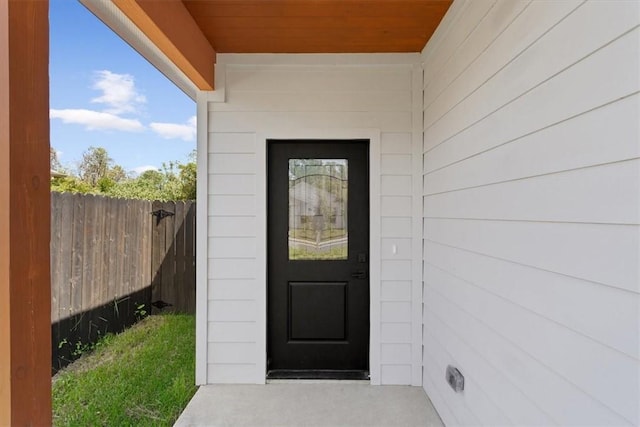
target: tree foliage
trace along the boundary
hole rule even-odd
[[[78,169],[81,180],[94,187],[98,185],[99,181],[106,177],[113,164],[113,159],[109,157],[109,156],[105,148],[93,146],[83,153],[83,157]]]
[[[57,151],[52,147],[50,147],[50,170],[53,171],[61,173],[65,171],[61,164],[59,160]]]
[[[119,165],[115,164],[103,147],[91,147],[83,154],[83,158],[78,168],[77,176],[70,174],[66,176],[52,179],[51,187],[52,191],[97,194],[114,197],[134,199],[155,200],[194,200],[196,195],[196,175],[195,152],[190,157],[189,162],[183,164],[177,160],[163,165],[161,170],[148,170],[137,176],[130,175]]]
[[[74,176],[68,175],[69,176],[56,177],[51,180],[51,190],[58,192],[66,192],[88,194],[93,194],[97,193],[93,187]]]

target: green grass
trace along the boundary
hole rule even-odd
[[[290,229],[290,237],[298,239],[309,240],[315,242],[317,236],[317,232],[309,227],[308,229],[302,228],[296,229]],[[347,233],[345,229],[327,229],[321,231],[320,237],[322,241],[328,240],[336,238],[342,238],[347,236]]]
[[[347,247],[346,246],[335,247],[323,252],[316,252],[313,250],[302,248],[297,248],[289,247],[289,260],[344,260],[348,258]]]
[[[53,417],[55,426],[171,426],[196,391],[194,383],[195,355],[195,316],[183,315],[158,315],[148,317],[121,334],[106,336],[96,347],[95,351],[86,355],[55,376],[53,382]]]

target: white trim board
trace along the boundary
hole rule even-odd
[[[380,66],[389,65],[393,66],[404,65],[410,66],[420,63],[421,59],[421,53],[372,53],[350,54],[248,54],[218,53],[216,58],[218,64],[237,66],[267,66],[282,65],[286,66],[307,65],[316,65],[320,66],[335,65],[352,65],[357,67],[366,66]]]
[[[207,383],[207,346],[208,312],[208,215],[208,136],[208,105],[211,99],[215,96],[215,92],[198,91],[196,99],[197,103],[197,164],[196,225],[196,350],[195,385],[202,385]]]
[[[267,355],[266,347],[267,337],[267,202],[267,140],[303,140],[308,139],[343,140],[364,139],[369,140],[369,181],[370,203],[370,260],[380,260],[381,248],[380,223],[381,214],[380,203],[380,179],[372,179],[380,176],[380,129],[294,129],[281,132],[257,133],[256,138],[257,143],[255,168],[259,177],[263,179],[257,189],[257,202],[258,206],[257,215],[260,219],[257,232],[257,241],[264,243],[258,247],[257,260],[260,269],[258,281],[265,284],[257,297],[257,305],[260,312],[258,329],[263,332],[258,336],[258,347],[263,354],[257,372],[256,383],[265,384]],[[370,384],[375,385],[381,385],[380,346],[380,264],[371,262],[370,267],[370,348],[369,360],[370,370]]]

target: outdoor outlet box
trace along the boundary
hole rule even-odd
[[[460,392],[464,390],[464,378],[458,369],[450,365],[446,368],[446,379],[452,389],[456,392]]]

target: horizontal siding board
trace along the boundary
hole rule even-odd
[[[210,300],[208,303],[208,317],[209,321],[220,322],[254,322],[258,320],[256,317],[256,302],[252,300],[242,301],[222,301]]]
[[[253,154],[256,150],[256,141],[255,133],[209,133],[209,153],[242,153]]]
[[[463,218],[598,223],[623,224],[639,224],[640,217],[640,160],[629,161],[518,180],[428,196],[424,198],[424,217],[441,218]]]
[[[397,259],[412,260],[412,239],[397,239],[383,238],[381,241],[381,259]],[[395,253],[393,252],[395,247]]]
[[[410,175],[411,173],[412,159],[410,154],[383,154],[381,157],[381,165],[380,169],[382,175]]]
[[[382,384],[387,385],[406,385],[411,384],[411,364],[399,365],[391,365],[381,364],[381,380]]]
[[[408,133],[382,133],[381,136],[381,149],[380,147],[381,154],[412,154],[412,134],[407,132]]]
[[[411,302],[394,302],[382,301],[381,304],[381,322],[397,322],[406,323],[411,321]]]
[[[582,334],[637,359],[640,358],[640,325],[637,321],[640,307],[638,297],[626,291],[566,276],[450,247],[426,241],[424,251],[427,263],[446,271],[493,294],[519,305],[523,308]],[[428,278],[426,270],[424,278]]]
[[[425,312],[425,323],[429,325],[424,334],[424,343],[433,357],[430,362],[435,364],[438,371],[445,372],[447,366],[452,365],[458,368],[465,377],[465,402],[467,394],[472,395],[468,402],[470,410],[480,415],[484,409],[480,406],[494,407],[504,415],[509,421],[495,424],[495,415],[490,425],[537,425],[541,426],[557,424],[546,414],[519,388],[519,384],[510,380],[508,375],[503,372],[504,368],[496,367],[486,361],[483,354],[477,351],[457,336],[455,332],[430,312]],[[491,397],[491,405],[481,404],[482,393]],[[444,383],[444,375],[440,381]]]
[[[209,216],[208,221],[208,232],[210,237],[255,237],[257,230],[257,220],[255,216],[246,216],[242,217],[236,216]]]
[[[382,196],[408,196],[412,195],[412,176],[408,175],[383,175],[381,178],[381,183],[380,192]]]
[[[434,363],[427,352],[423,352],[423,362],[422,364],[423,368],[422,372],[423,382],[423,387],[429,399],[437,410],[439,416],[445,425],[445,426],[454,425],[459,425],[459,423],[449,408],[448,403],[435,385],[436,381],[431,378],[430,373],[427,366]],[[431,369],[436,371],[438,367],[432,366]],[[438,377],[439,381],[443,381],[436,374],[434,378]]]
[[[637,368],[637,360],[605,346],[520,307],[455,277],[443,271],[427,265],[425,273],[431,286],[450,301],[454,301],[466,312],[477,319],[482,319],[483,323],[554,371],[582,390],[623,415],[629,420],[637,423],[637,404],[640,400],[637,379],[628,374]],[[607,366],[607,375],[589,375],[603,367]]]
[[[383,343],[381,346],[381,364],[394,364],[398,365],[405,364],[410,365],[411,357],[411,344],[399,344]]]
[[[374,91],[368,92],[337,92],[325,91],[321,92],[313,91],[313,88],[307,88],[303,91],[299,92],[280,91],[266,92],[260,92],[260,96],[256,96],[256,92],[235,90],[226,90],[226,103],[216,103],[213,107],[213,112],[263,112],[267,111],[276,112],[322,112],[333,111],[356,112],[386,112],[411,111],[411,91],[383,92]]]
[[[456,150],[455,159],[463,159],[497,145],[536,131],[637,92],[640,88],[638,58],[636,54],[639,30],[634,30],[602,49],[597,51],[553,78],[545,82],[469,127],[465,124],[457,125],[450,122],[446,128],[433,126],[425,131],[425,149],[434,151],[449,146]],[[531,108],[536,108],[536,115],[530,114]],[[611,65],[626,62],[624,67]]]
[[[381,196],[381,204],[380,208],[382,216],[389,217],[400,217],[405,216],[410,217],[412,214],[412,197],[408,196]]]
[[[405,132],[411,130],[411,122],[412,116],[411,112],[336,112],[332,111],[322,112],[293,112],[223,112],[209,113],[209,121],[214,132],[251,132],[258,128],[266,132],[274,132],[286,129],[294,129],[309,128],[313,129],[330,128],[372,128],[390,132]]]
[[[256,343],[210,343],[209,346],[208,353],[209,357],[208,362],[218,364],[251,364],[256,363],[255,357],[256,351],[255,352]]]
[[[380,276],[381,280],[404,280],[411,281],[411,260],[381,260],[381,272]]]
[[[208,159],[209,169],[209,173],[214,174],[253,174],[256,170],[256,157],[254,153],[210,153]]]
[[[381,217],[381,237],[394,237],[401,238],[403,237],[408,238],[412,237],[412,219],[408,217],[404,218],[400,217]]]
[[[237,259],[220,259],[210,258],[208,261],[208,265],[209,277],[212,279],[254,279],[257,274],[257,262],[255,258]]]
[[[208,342],[223,342],[230,343],[234,342],[239,343],[255,343],[257,339],[257,327],[255,322],[208,322]]]
[[[517,57],[464,100],[453,108],[434,103],[424,111],[427,117],[444,116],[433,125],[433,134],[440,135],[445,139],[451,136],[451,130],[464,128],[479,120],[544,81],[579,61],[589,63],[589,55],[599,57],[597,50],[639,24],[639,12],[637,3],[633,2],[618,3],[615,8],[606,2],[594,1],[586,3],[577,9],[558,25],[553,28],[521,55]],[[451,100],[455,98],[449,97],[445,100]]]
[[[535,359],[528,353],[505,339],[479,319],[472,316],[434,290],[428,283],[425,287],[425,312],[431,312],[440,319],[446,319],[446,325],[459,337],[463,337],[470,346],[481,354],[494,366],[499,367],[515,384],[519,384],[530,399],[551,416],[555,423],[562,425],[573,424],[584,425],[588,424],[611,425],[628,425],[630,420],[623,418],[611,409]],[[430,331],[436,331],[437,325]]]
[[[640,248],[640,234],[635,226],[623,225],[555,223],[434,219],[425,219],[425,239],[543,269],[640,293],[640,285],[637,266]]]
[[[257,242],[255,237],[218,237],[214,238],[209,238],[208,253],[210,258],[255,258],[257,253]]]
[[[502,407],[505,403],[500,400],[505,398],[504,394],[515,394],[514,397],[522,399],[521,393],[510,384],[501,384],[506,387],[497,394],[493,390],[488,393],[484,388],[486,384],[475,379],[474,371],[463,362],[451,356],[444,345],[430,335],[430,330],[426,330],[424,335],[425,343],[431,350],[430,354],[433,358],[438,370],[445,373],[447,366],[451,365],[459,369],[464,376],[464,401],[470,412],[485,425],[498,426],[515,424],[507,415]],[[534,414],[527,414],[527,425],[549,425],[551,421],[533,408],[527,408]],[[523,410],[522,406],[515,402],[517,406],[512,409]],[[443,375],[439,381],[448,386]],[[442,337],[441,333],[439,337],[444,338],[449,342],[453,337]],[[507,397],[507,401],[512,400]],[[449,393],[454,391],[450,389]]]
[[[213,216],[240,216],[255,215],[257,210],[256,201],[256,197],[253,195],[210,195],[208,201],[209,202],[208,209],[209,214]]]
[[[562,122],[538,132],[519,138],[512,142],[491,148],[477,155],[455,163],[454,150],[434,150],[425,156],[424,194],[429,194],[529,177],[636,158],[640,156],[640,147],[637,142],[638,134],[637,118],[640,114],[640,95],[634,95],[596,109],[570,120]]]
[[[446,382],[444,373],[446,369],[442,367],[440,362],[435,358],[439,355],[436,350],[435,354],[428,353],[426,358],[424,367],[425,371],[425,376],[428,376],[434,386],[435,390],[446,399],[446,404],[455,420],[449,425],[460,426],[458,425],[478,426],[483,424],[471,410],[465,399],[466,396],[460,393],[455,393]]]
[[[403,281],[393,280],[383,280],[381,283],[381,292],[380,297],[381,301],[396,301],[411,302],[411,281],[407,280]]]
[[[428,67],[424,67],[425,71],[424,79],[427,84],[443,72],[446,72],[445,65],[450,58],[454,55],[462,44],[478,25],[480,20],[486,15],[495,4],[495,0],[472,1],[465,2],[463,8],[450,24],[450,28],[454,28],[454,31],[448,31],[439,44],[435,53],[429,56]],[[438,37],[438,30],[434,36]]]
[[[488,12],[470,34],[458,48],[457,52],[444,65],[445,72],[441,73],[435,78],[428,82],[425,92],[424,105],[429,106],[437,96],[459,77],[462,72],[470,66],[513,21],[526,7],[530,5],[530,0],[499,0]]]
[[[455,101],[461,99],[476,89],[538,39],[575,9],[582,4],[584,0],[567,0],[556,2],[543,2],[533,1],[507,28],[474,62],[472,67],[468,67],[447,89],[445,93]],[[426,78],[425,107],[431,105],[437,92],[430,87],[428,83],[442,77],[438,75],[433,78]]]
[[[245,384],[255,383],[258,377],[257,372],[257,366],[254,364],[207,364],[207,374],[208,382],[214,384],[218,383]]]
[[[411,344],[411,323],[381,323],[381,343],[402,343]]]
[[[359,92],[367,93],[382,91],[394,92],[403,91],[411,91],[411,71],[409,67],[400,68],[396,67],[382,67],[378,68],[374,66],[360,67],[318,67],[314,66],[306,67],[299,66],[288,69],[284,66],[233,67],[227,64],[226,81],[226,88],[231,91],[271,92],[275,90],[286,92]]]
[[[210,174],[208,177],[208,182],[209,194],[216,195],[251,195],[256,194],[256,175],[250,174],[236,174],[232,175],[220,174]]]
[[[255,279],[217,279],[208,281],[208,296],[210,300],[250,300],[254,299],[258,289],[257,283]]]

